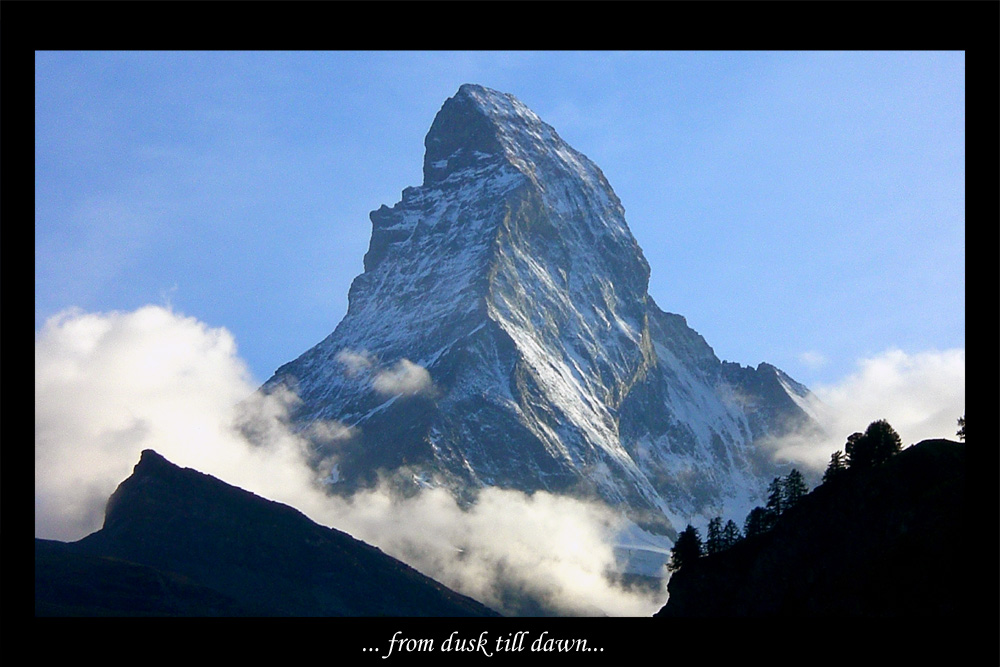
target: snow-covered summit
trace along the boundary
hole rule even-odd
[[[513,96],[468,83],[442,105],[425,139],[424,184],[404,190],[400,202],[371,212],[372,235],[362,274],[350,286],[348,314],[328,338],[277,371],[264,390],[286,385],[301,398],[294,415],[298,428],[314,437],[317,459],[336,466],[336,487],[350,490],[387,476],[402,484],[444,486],[463,498],[485,485],[564,492],[599,498],[622,509],[640,526],[671,534],[677,522],[700,516],[746,513],[775,472],[754,442],[788,423],[808,419],[793,396],[806,390],[773,367],[746,368],[722,362],[681,316],[662,312],[647,294],[649,267],[625,220],[624,209],[600,169]],[[349,427],[334,439],[320,426],[331,419]]]
[[[500,154],[520,171],[540,184],[545,182],[538,172],[542,170],[554,173],[564,169],[606,195],[614,195],[599,168],[583,155],[564,142],[553,128],[538,117],[535,113],[513,96],[473,84],[465,84],[441,109],[425,140],[426,154],[425,165],[439,163],[442,157],[455,155],[467,150],[479,150],[486,153]],[[475,143],[469,144],[469,130],[482,133],[475,137]],[[476,120],[470,122],[470,116],[479,115]],[[613,197],[614,203],[620,207],[617,197]]]

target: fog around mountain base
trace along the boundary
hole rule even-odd
[[[72,542],[100,528],[105,503],[118,484],[129,476],[143,449],[154,449],[175,464],[195,469],[278,502],[289,504],[319,523],[343,530],[380,548],[448,586],[503,611],[519,595],[535,600],[551,614],[649,616],[662,605],[666,593],[628,590],[605,576],[614,566],[614,538],[622,520],[603,506],[545,493],[528,494],[495,488],[484,489],[473,506],[463,511],[445,491],[432,488],[404,501],[381,489],[362,492],[347,500],[326,495],[313,468],[308,465],[304,439],[288,430],[286,416],[296,397],[287,393],[261,396],[228,330],[213,327],[165,307],[150,305],[131,312],[91,313],[70,309],[50,319],[35,340],[35,536]],[[859,370],[838,385],[815,389],[830,439],[821,443],[789,440],[776,444],[776,456],[819,470],[850,433],[881,417],[889,420],[908,444],[925,437],[952,437],[957,416],[964,413],[964,350],[910,354],[894,350],[859,364]],[[349,426],[332,421],[313,424],[311,436],[334,440],[351,435]]]

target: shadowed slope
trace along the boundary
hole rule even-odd
[[[853,472],[817,488],[781,517],[772,531],[743,541],[728,551],[694,560],[674,574],[669,584],[669,600],[657,617],[720,617],[775,616],[791,618],[830,616],[850,617],[955,618],[965,614],[969,577],[963,563],[968,560],[965,495],[965,444],[944,440],[927,440],[901,451],[881,467]]]
[[[115,599],[110,605],[119,615],[159,614],[305,616],[495,616],[487,607],[454,592],[372,547],[336,530],[320,526],[291,507],[265,499],[194,470],[179,468],[151,450],[145,450],[134,470],[109,499],[103,528],[75,543],[61,545],[36,540],[36,590],[45,596],[43,611],[54,613],[70,608],[74,614],[84,613],[88,599],[98,614],[102,602],[66,587],[66,583],[88,577],[96,583],[90,591],[105,592]],[[102,581],[127,582],[126,575],[136,582],[136,591],[106,588]],[[174,586],[183,602],[171,605],[162,585]],[[76,569],[75,577],[64,576]]]

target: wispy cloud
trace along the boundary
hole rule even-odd
[[[511,490],[484,489],[473,506],[460,507],[444,489],[431,489],[404,500],[378,488],[345,499],[328,496],[316,480],[334,471],[336,460],[307,464],[307,444],[288,428],[288,413],[300,399],[290,392],[258,393],[230,333],[160,306],[148,306],[132,312],[90,313],[72,309],[49,319],[35,340],[35,484],[36,536],[72,541],[100,528],[107,496],[130,474],[143,448],[154,449],[176,464],[199,470],[268,498],[291,505],[321,524],[344,530],[379,547],[441,582],[499,609],[509,610],[513,596],[529,597],[550,610],[566,614],[651,615],[665,600],[664,591],[638,593],[624,590],[606,575],[614,568],[613,540],[622,520],[603,506],[544,493],[526,494]],[[405,360],[376,375],[394,391],[425,391],[431,386],[427,370]],[[334,420],[311,425],[307,435],[332,442],[353,437],[354,430]],[[365,354],[341,358],[366,368]]]
[[[825,437],[811,434],[796,434],[771,444],[777,456],[817,471],[824,469],[834,451],[843,450],[848,436],[853,433],[863,431],[873,420],[886,419],[900,435],[905,446],[930,438],[955,438],[957,418],[965,414],[965,349],[936,350],[908,353],[898,349],[889,349],[875,356],[859,361],[854,372],[836,383],[813,388],[814,399],[808,405],[825,431]]]
[[[390,367],[377,373],[373,380],[373,388],[382,395],[428,395],[434,393],[434,385],[427,369],[404,358],[400,360]]]
[[[370,383],[371,388],[383,396],[393,396],[398,395],[411,396],[420,395],[433,396],[437,391],[428,370],[404,357],[389,366],[382,365],[377,358],[365,350],[342,349],[334,358],[341,366],[344,373],[349,377]]]
[[[815,351],[804,351],[799,356],[799,361],[811,369],[817,369],[823,367],[828,363],[828,359],[822,353]]]
[[[344,349],[337,353],[335,360],[341,364],[349,375],[355,375],[370,368],[374,362],[373,358],[365,351],[355,351]]]

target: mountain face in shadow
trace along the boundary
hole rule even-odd
[[[669,600],[656,617],[816,617],[955,618],[967,613],[966,597],[971,580],[962,564],[969,562],[965,496],[965,444],[946,440],[927,440],[901,451],[880,467],[853,472],[815,489],[781,517],[771,532],[742,541],[728,551],[696,559],[673,574],[668,586]]]
[[[36,615],[334,616],[496,616],[490,609],[449,589],[377,549],[336,530],[320,526],[291,507],[265,499],[197,471],[176,466],[151,450],[144,451],[131,476],[121,483],[108,502],[104,528],[74,543],[64,543],[36,539]]]

